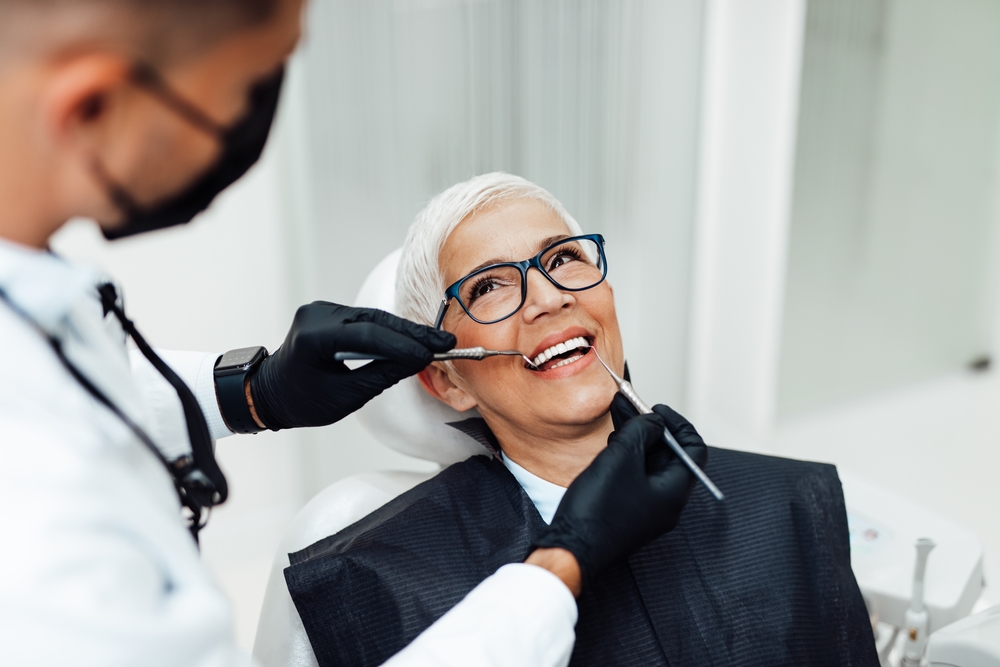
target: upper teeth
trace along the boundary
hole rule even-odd
[[[576,337],[548,348],[535,357],[532,362],[536,367],[540,366],[553,357],[578,348],[587,348],[591,347],[589,343],[585,337]]]

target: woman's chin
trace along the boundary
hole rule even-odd
[[[574,392],[570,395],[566,395],[561,392],[556,392],[560,395],[542,397],[535,403],[536,409],[541,408],[542,420],[551,424],[563,424],[577,426],[592,424],[608,416],[610,405],[614,396],[613,392],[609,393],[606,387],[593,387],[590,391]]]

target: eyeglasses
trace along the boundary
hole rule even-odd
[[[527,270],[535,268],[560,290],[575,292],[593,288],[606,280],[607,268],[603,235],[591,234],[565,238],[554,243],[526,261],[497,263],[474,271],[448,287],[436,320],[435,328],[440,328],[451,301],[456,299],[468,316],[479,324],[493,324],[513,316],[525,303],[527,292]]]

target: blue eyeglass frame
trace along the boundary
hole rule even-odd
[[[489,265],[465,276],[447,288],[434,325],[434,329],[440,329],[452,299],[457,301],[468,316],[477,323],[486,325],[498,323],[515,315],[524,305],[527,293],[527,273],[530,268],[535,268],[558,289],[570,292],[577,292],[589,290],[603,283],[607,276],[608,268],[604,246],[605,240],[602,234],[587,234],[564,238],[547,246],[532,258],[519,262],[506,262]],[[474,317],[460,297],[461,286],[467,281],[485,272],[499,267],[516,267],[521,273],[521,303],[509,314],[496,320],[485,322]],[[541,258],[555,247],[577,240],[589,240],[597,245],[603,274],[599,281],[587,287],[579,288],[567,288],[556,282],[541,265]]]

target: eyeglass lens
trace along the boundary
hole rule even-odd
[[[521,307],[523,291],[521,271],[518,267],[502,265],[488,268],[467,278],[459,289],[460,300],[473,318],[484,323],[494,322],[511,315]],[[590,239],[574,239],[552,247],[546,250],[539,260],[543,271],[560,288],[577,291],[591,288],[602,282],[604,275],[599,245]]]

